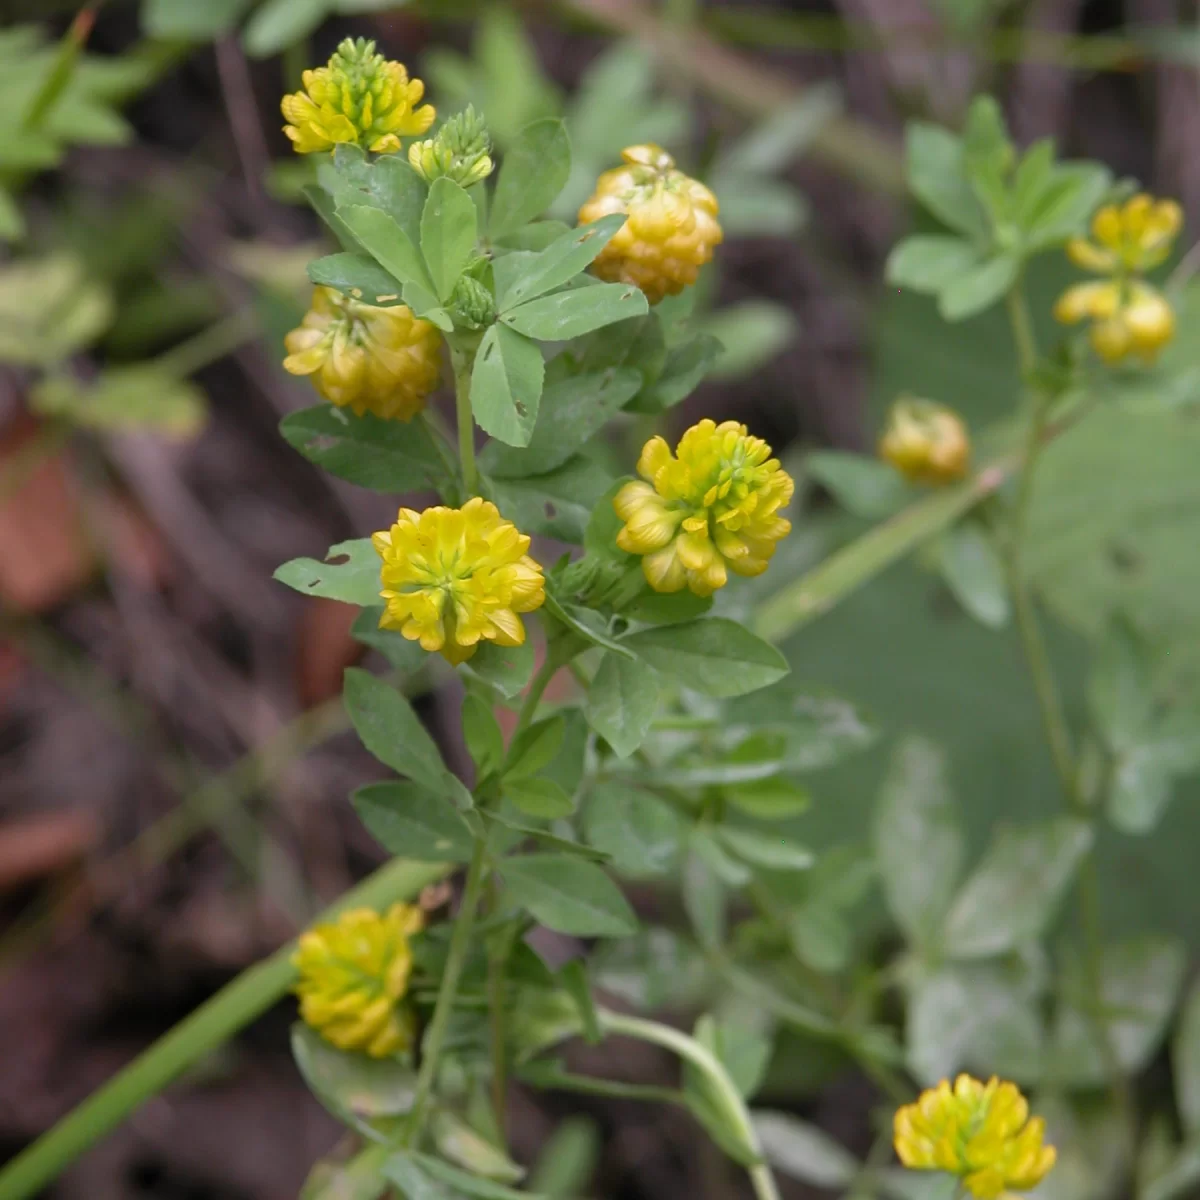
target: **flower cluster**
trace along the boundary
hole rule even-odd
[[[431,183],[439,177],[446,177],[465,188],[480,182],[491,174],[494,165],[491,155],[491,137],[481,118],[469,104],[464,111],[450,118],[438,131],[435,137],[414,143],[409,148],[408,156],[411,167],[426,181]]]
[[[313,927],[300,936],[293,962],[300,975],[295,987],[303,1020],[336,1047],[381,1059],[410,1049],[415,1035],[415,1014],[401,1002],[406,994],[413,960],[410,938],[423,928],[423,913],[414,907],[396,903],[383,915],[366,908],[347,910],[334,921]]]
[[[964,478],[970,463],[970,439],[962,419],[953,410],[927,400],[905,397],[894,404],[879,444],[879,455],[910,482],[938,486]]]
[[[432,105],[417,106],[425,91],[420,79],[409,79],[405,66],[376,53],[374,41],[345,39],[324,67],[303,72],[303,90],[284,96],[280,107],[288,123],[283,129],[299,154],[326,151],[341,143],[352,143],[374,153],[400,150],[400,137],[423,134],[431,125],[436,114]]]
[[[502,517],[494,504],[475,496],[460,509],[438,506],[418,512],[402,508],[390,530],[374,533],[372,541],[383,562],[381,573],[385,610],[380,622],[381,627],[394,629],[455,664],[470,658],[484,639],[502,646],[522,645],[527,632],[519,615],[539,609],[545,601],[543,570],[528,554],[531,539]]]
[[[994,1200],[1007,1190],[1026,1191],[1038,1186],[1057,1160],[1055,1147],[1044,1145],[1045,1124],[1041,1117],[1029,1117],[1027,1101],[1016,1086],[993,1077],[987,1084],[961,1073],[952,1085],[946,1080],[922,1093],[916,1101],[899,1109],[894,1117],[894,1143],[901,1162],[908,1168],[945,1171],[958,1176],[964,1187],[981,1200]]]
[[[407,421],[423,409],[427,395],[436,387],[440,372],[440,337],[432,323],[416,318],[406,305],[379,307],[356,301],[329,287],[315,287],[312,304],[299,327],[286,334],[284,368],[292,374],[310,376],[318,392],[337,406],[349,406],[359,417],[369,412],[383,418]]]
[[[1099,210],[1092,221],[1093,240],[1075,239],[1067,245],[1067,254],[1077,266],[1107,278],[1072,286],[1061,296],[1053,312],[1057,320],[1067,325],[1090,319],[1090,343],[1105,362],[1116,363],[1134,355],[1150,363],[1174,335],[1175,321],[1172,307],[1162,293],[1142,279],[1142,274],[1164,262],[1182,226],[1182,211],[1176,202],[1138,194],[1119,207],[1111,204]]]
[[[593,272],[604,280],[634,284],[644,292],[651,305],[695,282],[700,267],[712,259],[714,247],[723,240],[716,198],[708,188],[675,168],[673,158],[656,145],[638,145],[623,150],[624,166],[603,173],[598,180],[594,195],[579,209],[578,222],[589,223],[614,213],[628,213],[628,221],[607,244],[593,263]]]
[[[643,572],[650,586],[658,592],[677,592],[686,587],[699,596],[707,596],[726,584],[729,572],[750,577],[764,572],[779,540],[789,532],[791,523],[777,514],[791,499],[795,484],[763,440],[749,435],[745,426],[729,420],[718,425],[707,418],[686,431],[673,454],[663,438],[656,436],[645,444],[636,468],[644,481],[628,482],[614,497],[614,508],[624,524],[617,538],[618,547],[642,557]]]

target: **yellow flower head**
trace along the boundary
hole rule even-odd
[[[284,96],[280,107],[288,123],[283,129],[299,154],[330,150],[338,143],[352,143],[374,153],[400,150],[400,137],[424,134],[435,118],[435,109],[430,105],[417,106],[424,93],[424,83],[418,79],[410,80],[404,65],[375,52],[375,41],[344,39],[326,66],[303,72],[303,90]]]
[[[292,374],[310,376],[318,393],[338,406],[348,406],[360,417],[368,411],[382,418],[408,421],[423,409],[427,395],[437,386],[440,373],[440,337],[432,323],[415,317],[407,306],[378,307],[356,301],[329,287],[315,287],[312,304],[299,327],[286,334],[284,368]]]
[[[373,543],[383,562],[381,577],[386,607],[379,625],[396,630],[428,651],[439,651],[455,665],[473,656],[481,640],[490,640],[503,647],[523,644],[527,633],[519,614],[537,610],[545,601],[543,570],[527,553],[531,540],[499,515],[496,505],[475,496],[460,509],[437,506],[418,512],[402,508],[390,530],[373,534]]]
[[[1098,356],[1112,364],[1134,355],[1150,363],[1174,336],[1175,320],[1171,305],[1157,289],[1140,279],[1141,274],[1164,262],[1182,226],[1182,211],[1176,202],[1138,194],[1121,206],[1109,205],[1097,212],[1092,225],[1093,240],[1073,239],[1067,246],[1067,255],[1077,266],[1109,278],[1070,287],[1060,298],[1053,313],[1059,322],[1072,325],[1088,318],[1092,322],[1089,338]]]
[[[706,418],[683,434],[674,456],[664,438],[656,436],[646,443],[636,467],[643,480],[626,483],[614,497],[614,508],[624,524],[616,539],[620,549],[642,556],[643,575],[657,592],[677,592],[686,587],[699,596],[708,596],[727,582],[728,572],[751,577],[764,573],[780,539],[790,531],[790,522],[777,514],[791,499],[795,485],[763,440],[749,435],[745,426],[731,420],[718,424]]]
[[[295,987],[303,1020],[337,1048],[383,1058],[406,1050],[412,1045],[416,1022],[412,1011],[401,1003],[406,993],[412,965],[411,937],[423,928],[423,914],[416,908],[398,903],[382,915],[368,908],[345,911],[335,921],[315,926],[300,936],[293,963],[300,975]]]
[[[952,1087],[947,1079],[922,1093],[916,1102],[898,1109],[894,1119],[894,1144],[901,1162],[911,1169],[942,1170],[960,1177],[965,1188],[981,1200],[994,1200],[1006,1191],[1028,1191],[1039,1185],[1056,1161],[1055,1147],[1043,1145],[1045,1126],[1042,1117],[1029,1118],[1027,1102],[1015,1084],[992,1078],[987,1084],[961,1073]]]
[[[969,467],[970,455],[970,438],[964,422],[953,410],[927,400],[905,397],[894,403],[879,448],[880,456],[911,482],[936,486],[953,482],[964,477]]]
[[[598,180],[595,193],[578,212],[579,223],[589,223],[614,213],[628,213],[628,220],[595,259],[592,269],[597,276],[608,281],[632,283],[641,289],[651,305],[695,282],[700,267],[712,259],[714,249],[723,239],[716,198],[708,188],[675,168],[673,158],[656,145],[637,145],[622,151],[625,165],[605,172]]]

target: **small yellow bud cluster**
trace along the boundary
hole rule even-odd
[[[337,406],[349,406],[359,417],[369,412],[382,418],[408,421],[423,409],[427,395],[437,386],[440,373],[440,337],[432,323],[415,317],[406,305],[379,307],[356,301],[329,287],[315,287],[312,304],[299,327],[286,334],[284,368],[292,374],[310,376],[317,391]]]
[[[415,1033],[415,1014],[402,1003],[408,987],[413,958],[409,939],[423,928],[423,914],[416,908],[398,903],[382,915],[368,908],[347,910],[334,921],[316,926],[301,935],[293,961],[299,975],[296,987],[302,1019],[338,1049],[362,1052],[374,1058],[388,1057],[411,1048]]]
[[[922,1093],[916,1102],[898,1109],[894,1119],[894,1144],[901,1162],[908,1168],[946,1171],[960,1178],[964,1187],[980,1200],[994,1200],[1007,1191],[1028,1191],[1039,1185],[1056,1161],[1055,1147],[1044,1145],[1045,1123],[1041,1117],[1029,1117],[1027,1102],[1015,1084],[992,1078],[987,1084],[961,1073],[952,1085],[946,1080]]]
[[[964,477],[969,467],[970,455],[970,440],[965,424],[953,410],[927,400],[908,397],[899,399],[893,406],[879,446],[879,455],[910,482],[935,486],[948,484]]]
[[[419,642],[426,651],[439,651],[455,665],[473,656],[481,641],[490,640],[501,646],[523,645],[527,632],[519,615],[539,609],[545,601],[543,570],[528,554],[530,539],[501,517],[495,505],[476,496],[459,509],[437,506],[418,512],[402,508],[390,530],[373,534],[373,543],[382,560],[382,597],[387,605],[379,624]]]
[[[624,524],[616,540],[620,549],[642,556],[643,575],[655,591],[669,593],[687,588],[704,597],[726,584],[730,572],[748,577],[764,573],[780,539],[790,531],[790,522],[777,514],[791,499],[795,485],[763,440],[749,435],[745,426],[729,420],[718,425],[707,418],[686,431],[673,455],[664,439],[657,436],[646,443],[636,468],[643,481],[628,482],[614,497],[614,508]]]
[[[449,119],[434,137],[413,143],[409,148],[408,157],[411,166],[425,181],[431,183],[439,177],[446,177],[466,189],[488,177],[495,166],[491,157],[491,138],[482,120],[475,112],[471,105],[465,110]]]
[[[1183,223],[1181,206],[1171,200],[1157,200],[1140,193],[1120,207],[1111,205],[1101,208],[1092,221],[1093,240],[1073,239],[1067,246],[1067,255],[1078,267],[1108,277],[1102,281],[1076,284],[1060,297],[1053,314],[1060,323],[1072,324],[1091,319],[1090,340],[1097,354],[1108,363],[1117,363],[1133,355],[1151,363],[1174,335],[1175,319],[1171,305],[1161,292],[1140,277],[1166,259]]]
[[[345,39],[324,67],[303,71],[303,90],[284,96],[280,106],[288,123],[283,129],[299,154],[331,150],[336,144],[352,143],[372,152],[393,152],[400,149],[400,137],[423,134],[435,120],[435,109],[428,105],[417,107],[425,91],[422,80],[409,78],[404,65],[375,52],[374,41]]]
[[[579,209],[578,222],[589,223],[611,214],[626,213],[629,219],[595,259],[592,269],[603,280],[636,284],[653,304],[695,282],[700,267],[712,259],[714,247],[723,240],[716,198],[708,188],[675,168],[673,158],[656,145],[638,145],[623,150],[624,165],[601,174],[594,195]]]

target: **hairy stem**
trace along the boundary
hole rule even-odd
[[[761,1144],[749,1113],[739,1091],[721,1062],[699,1042],[678,1030],[660,1023],[600,1009],[597,1013],[602,1028],[607,1032],[631,1037],[665,1047],[703,1072],[714,1089],[731,1132],[751,1150],[756,1158],[761,1159]],[[779,1200],[779,1193],[770,1167],[762,1160],[747,1168],[757,1200]]]
[[[5,1200],[22,1200],[36,1194],[84,1152],[123,1122],[128,1116],[211,1050],[229,1040],[284,996],[297,976],[291,961],[295,946],[294,941],[237,977],[176,1026],[0,1170],[0,1196]],[[363,906],[380,908],[399,900],[413,899],[423,887],[444,875],[446,866],[393,860],[338,900],[323,916],[327,918],[346,908]]]
[[[414,1098],[403,1140],[405,1146],[415,1146],[421,1136],[438,1070],[440,1057],[469,948],[484,881],[486,841],[482,837],[476,839],[474,851],[468,868],[461,902],[455,922],[433,1016],[423,1042],[421,1063],[415,1087]]]

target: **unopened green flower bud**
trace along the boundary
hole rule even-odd
[[[470,329],[479,329],[491,324],[496,316],[495,302],[491,293],[483,283],[469,275],[463,275],[455,285],[448,307],[450,313],[456,325]]]
[[[465,188],[483,180],[492,172],[494,164],[490,156],[491,138],[482,117],[476,113],[471,105],[464,111],[449,119],[433,138],[413,143],[409,150],[409,161],[414,170],[429,183],[440,177],[446,177]]]

